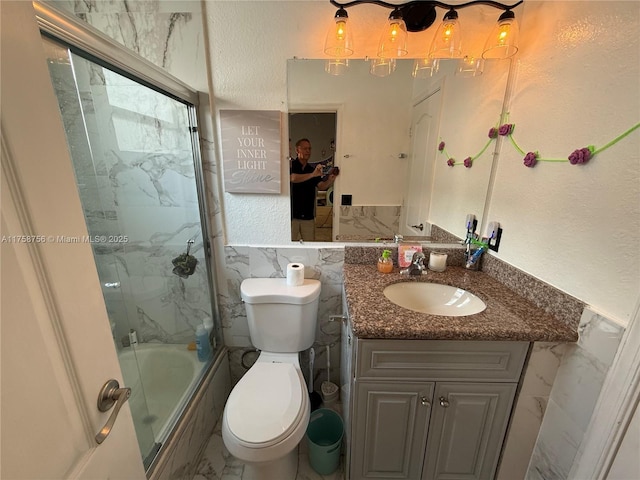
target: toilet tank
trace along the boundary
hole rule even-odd
[[[287,286],[285,278],[250,278],[243,281],[241,285],[241,296],[245,304],[250,334],[253,345],[257,348],[264,351],[282,353],[291,353],[303,351],[311,347],[315,338],[319,297],[321,285],[319,280],[305,279],[302,286]]]

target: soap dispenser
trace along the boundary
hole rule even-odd
[[[393,262],[390,256],[392,251],[384,249],[382,254],[378,261],[377,266],[378,271],[382,273],[391,273],[393,270]]]

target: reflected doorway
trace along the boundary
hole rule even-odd
[[[310,141],[312,148],[310,159],[308,163],[314,166],[320,162],[327,167],[334,166],[335,162],[337,117],[337,112],[316,112],[307,111],[303,112],[290,112],[288,118],[289,122],[289,157],[292,161],[297,157],[295,145],[298,140],[305,138]],[[334,187],[330,186],[327,190],[316,190],[315,203],[315,241],[322,241],[331,242],[333,238],[334,198]]]

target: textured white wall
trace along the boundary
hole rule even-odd
[[[223,194],[226,241],[231,244],[290,244],[290,218],[288,169],[286,159],[288,152],[288,137],[286,133],[287,90],[286,86],[287,60],[295,56],[320,58],[321,46],[310,50],[304,38],[324,38],[322,31],[325,27],[310,19],[331,17],[333,8],[328,2],[287,2],[271,1],[255,2],[205,1],[208,26],[212,75],[212,91],[216,110],[223,109],[275,110],[283,112],[282,160],[283,164],[281,171],[282,191],[280,195]]]
[[[640,129],[596,157],[585,165],[539,163],[533,168],[523,167],[523,157],[509,144],[503,145],[487,218],[501,222],[504,231],[498,257],[579,298],[622,322],[627,322],[640,292],[640,258],[638,243],[640,228]],[[640,120],[640,73],[639,42],[640,10],[638,2],[615,1],[597,2],[527,2],[522,27],[520,62],[509,118],[517,125],[513,136],[525,151],[536,150],[545,158],[565,158],[574,150],[592,144],[600,148]]]

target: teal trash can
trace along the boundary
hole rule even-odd
[[[341,445],[343,434],[343,422],[339,414],[330,409],[322,408],[311,413],[308,427],[306,432],[309,450],[309,462],[314,471],[321,475],[327,475],[331,474],[338,468],[339,464],[341,449]]]

